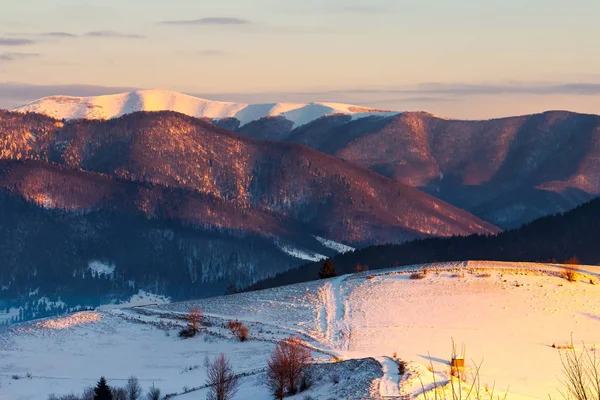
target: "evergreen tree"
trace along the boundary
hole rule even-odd
[[[327,259],[322,266],[319,272],[319,277],[320,279],[324,279],[336,276],[335,267],[333,263],[330,259]]]
[[[102,376],[96,387],[94,391],[94,400],[113,400],[112,392],[111,392],[110,388],[107,383],[106,379]]]

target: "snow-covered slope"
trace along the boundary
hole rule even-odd
[[[600,311],[600,267],[581,267],[581,280],[572,284],[560,276],[561,267],[539,264],[482,262],[429,264],[423,279],[411,279],[411,272],[423,267],[383,270],[223,297],[139,308],[81,313],[68,317],[17,325],[0,333],[0,399],[23,400],[46,398],[48,392],[63,394],[80,391],[104,374],[112,384],[123,385],[128,375],[136,374],[145,388],[154,383],[168,393],[177,393],[176,399],[205,399],[206,393],[201,387],[207,374],[202,359],[224,352],[230,359],[236,372],[247,375],[236,399],[266,400],[271,398],[263,382],[267,356],[273,347],[273,341],[291,334],[300,335],[312,348],[320,369],[311,389],[290,399],[299,400],[308,395],[315,399],[344,398],[400,398],[423,399],[421,382],[426,389],[432,387],[434,373],[438,383],[448,382],[451,341],[466,345],[467,371],[472,372],[475,364],[481,362],[481,386],[493,388],[502,395],[508,387],[508,399],[525,400],[559,398],[562,346],[573,339],[577,347],[582,343],[598,348]],[[200,306],[210,322],[207,332],[194,339],[182,340],[177,337],[178,318],[192,306]],[[236,343],[222,326],[225,321],[236,318],[250,326],[251,341]],[[407,362],[407,374],[399,376],[395,356]],[[333,354],[351,364],[331,362]],[[198,389],[185,394],[185,387]]]
[[[293,122],[295,126],[300,126],[327,115],[338,114],[347,114],[357,118],[373,115],[390,116],[398,113],[338,103],[288,103],[252,104],[212,101],[175,92],[162,90],[141,90],[127,93],[92,97],[80,97],[58,96],[45,97],[19,107],[13,111],[41,113],[59,119],[108,119],[139,111],[160,111],[167,110],[179,112],[193,117],[217,119],[232,117],[238,119],[242,125],[261,118],[271,116],[282,116]]]

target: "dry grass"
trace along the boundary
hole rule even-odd
[[[587,400],[600,399],[600,360],[594,348],[589,348],[583,345],[583,350],[579,352],[575,350],[572,341],[568,350],[563,356],[561,353],[561,360],[563,368],[563,378],[561,381],[563,388],[561,394],[564,399]]]
[[[562,345],[553,343],[551,347],[560,350],[573,350],[574,348],[573,344],[571,343],[566,344]]]
[[[417,271],[413,273],[410,275],[410,279],[416,280],[423,279],[429,274],[429,269],[425,268],[423,268],[419,271]]]
[[[480,371],[483,361],[478,364],[474,364],[470,378],[468,375],[468,369],[465,367],[451,367],[449,373],[449,380],[446,382],[440,382],[436,381],[436,373],[433,366],[433,362],[430,356],[430,362],[427,370],[433,374],[433,389],[426,389],[421,378],[419,377],[421,385],[422,391],[419,397],[425,400],[506,400],[508,396],[508,391],[503,396],[495,393],[495,385],[490,389],[489,385],[482,386],[480,380]],[[463,346],[461,357],[458,356],[454,341],[452,341],[452,349],[451,360],[464,357],[465,347]]]

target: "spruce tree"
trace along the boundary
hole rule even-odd
[[[322,266],[319,272],[319,277],[320,279],[324,279],[336,276],[335,267],[333,263],[330,259],[327,259]]]
[[[96,387],[94,390],[94,400],[113,400],[112,392],[111,392],[110,388],[107,383],[106,379],[102,376]]]

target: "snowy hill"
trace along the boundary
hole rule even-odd
[[[221,119],[226,118],[235,118],[239,120],[241,125],[266,117],[282,116],[293,122],[295,126],[300,126],[327,115],[340,114],[351,115],[354,119],[373,115],[390,116],[398,113],[338,103],[288,103],[252,104],[212,101],[175,92],[162,90],[140,90],[128,93],[91,97],[54,96],[42,98],[17,108],[13,111],[41,113],[59,119],[108,119],[139,111],[173,111],[199,118]]]
[[[483,359],[480,384],[502,394],[509,388],[507,399],[526,400],[559,397],[562,346],[572,338],[576,346],[584,342],[589,346],[599,346],[598,325],[600,314],[600,267],[581,266],[579,281],[572,283],[561,277],[562,267],[544,264],[470,262],[427,265],[420,279],[411,279],[411,272],[425,267],[384,270],[343,276],[331,279],[229,296],[182,303],[81,313],[65,317],[17,325],[3,331],[0,343],[0,400],[24,400],[45,398],[49,392],[60,394],[80,391],[104,374],[110,383],[121,385],[129,375],[136,374],[145,389],[153,383],[178,399],[198,399],[207,396],[202,388],[206,375],[203,359],[224,352],[231,360],[236,373],[244,375],[243,383],[236,399],[270,399],[269,392],[263,383],[266,360],[275,340],[291,334],[300,335],[313,349],[319,376],[308,391],[289,398],[298,400],[309,394],[314,399],[345,398],[400,398],[423,399],[421,381],[425,390],[432,389],[433,379],[442,384],[449,381],[449,362],[451,341],[466,345],[466,365],[469,372]],[[209,323],[205,333],[194,339],[182,340],[177,337],[179,318],[192,306],[202,307]],[[237,318],[250,327],[250,341],[237,343],[223,327],[224,322]],[[407,373],[400,377],[394,357],[395,352],[398,358],[407,362]]]

